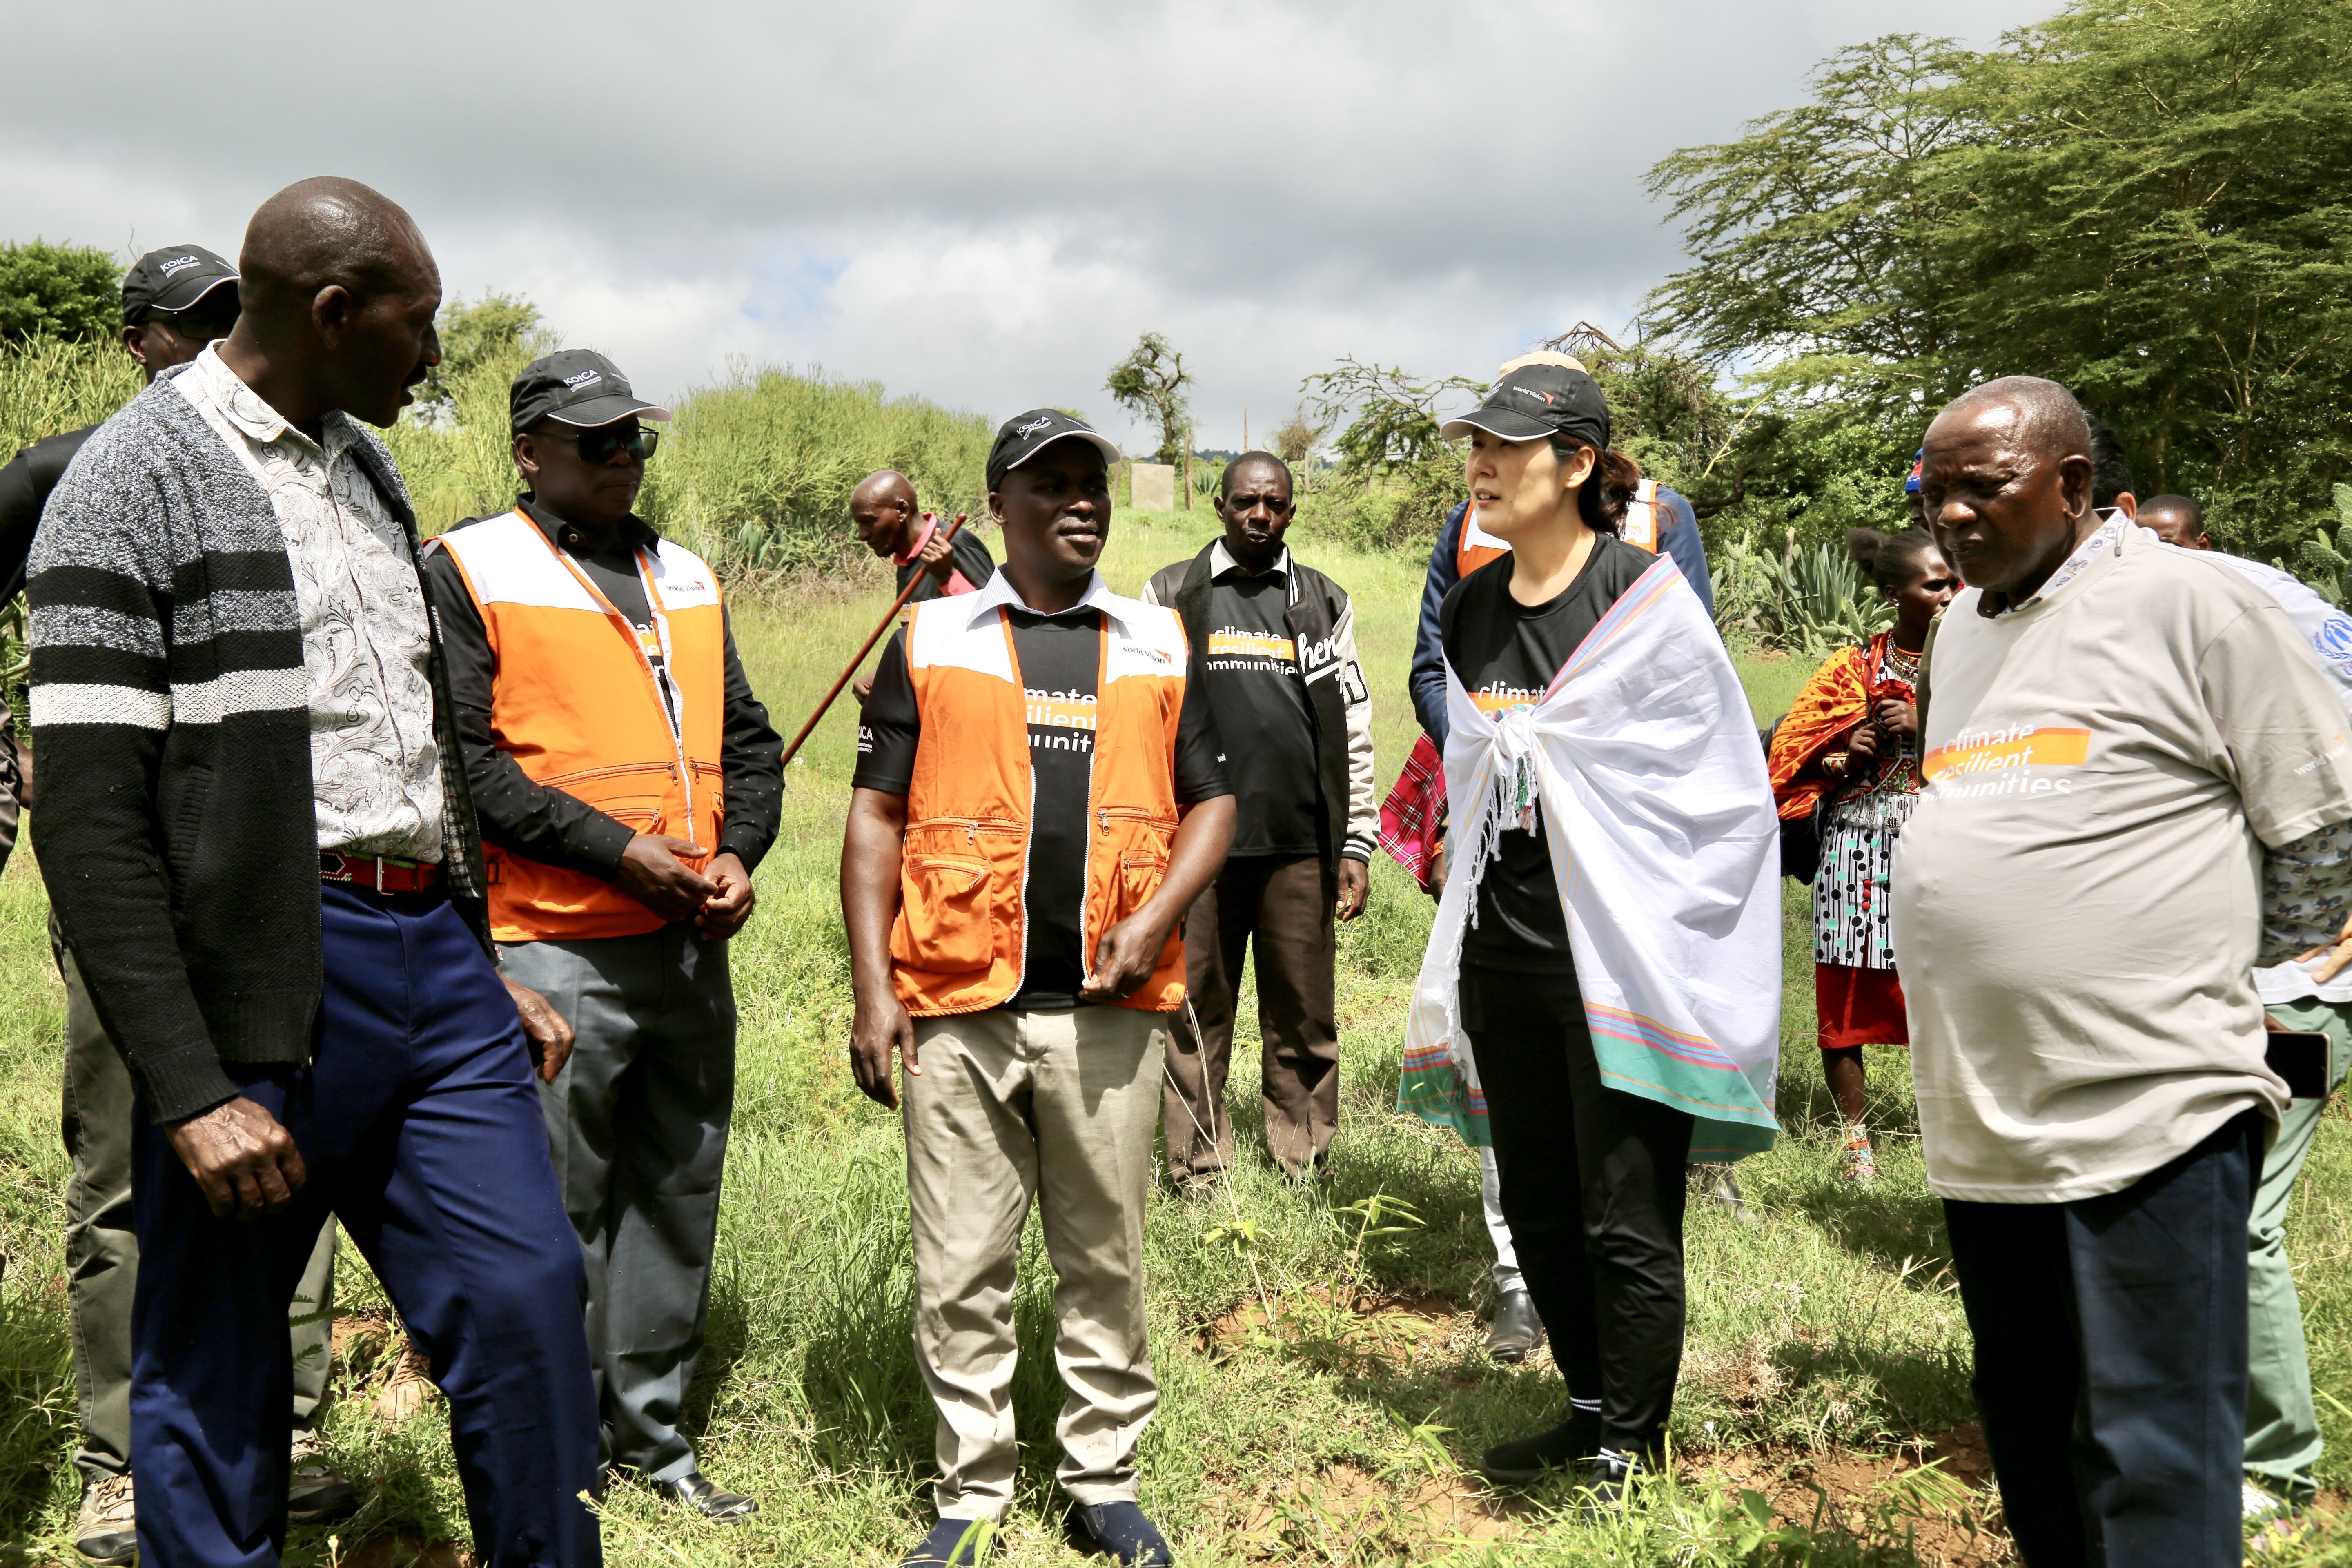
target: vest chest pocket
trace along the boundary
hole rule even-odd
[[[892,958],[910,968],[934,973],[961,973],[988,968],[993,958],[993,937],[989,903],[990,869],[987,862],[974,857],[908,856],[902,869],[902,904],[891,934]]]

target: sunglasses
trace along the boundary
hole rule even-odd
[[[207,342],[226,335],[236,323],[237,314],[234,310],[224,310],[207,302],[179,311],[154,311],[147,318],[149,321],[163,325],[175,334],[192,342]]]
[[[573,437],[548,431],[535,433],[552,438],[574,443],[583,462],[593,465],[607,464],[617,453],[625,453],[632,459],[642,462],[650,458],[657,449],[660,432],[643,426],[637,426],[626,430],[606,428],[586,431]]]

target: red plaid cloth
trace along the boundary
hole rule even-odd
[[[1444,830],[1446,814],[1446,785],[1441,756],[1429,736],[1420,736],[1398,779],[1381,808],[1379,842],[1428,892],[1437,843]]]

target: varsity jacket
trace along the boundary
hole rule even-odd
[[[44,796],[33,829],[54,910],[104,1028],[125,1058],[153,1121],[177,1121],[238,1094],[220,1064],[307,1062],[321,980],[320,870],[302,637],[291,567],[268,494],[170,380],[163,375],[91,437],[48,500],[30,558],[31,712]],[[437,622],[428,622],[436,735],[444,765],[443,887],[489,952],[479,839],[458,755]],[[415,515],[388,450],[357,425],[356,458],[417,550]]]
[[[1447,736],[1444,655],[1439,638],[1440,612],[1445,596],[1462,577],[1503,552],[1465,541],[1466,500],[1453,510],[1430,556],[1409,679],[1410,691],[1418,721],[1442,754]],[[1670,488],[1655,486],[1648,537],[1631,537],[1628,542],[1672,556],[1712,619],[1713,612],[1711,579],[1695,513],[1687,500]]]
[[[1369,692],[1356,651],[1350,597],[1329,577],[1300,563],[1286,549],[1282,562],[1287,575],[1287,624],[1316,730],[1318,791],[1324,806],[1325,860],[1338,856],[1368,862],[1378,837],[1379,824]],[[1221,541],[1216,541],[1188,563],[1172,563],[1151,577],[1141,596],[1145,604],[1171,605],[1178,612],[1193,647],[1207,647],[1209,601]],[[1228,748],[1246,740],[1221,722]]]

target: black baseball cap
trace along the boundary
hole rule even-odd
[[[180,245],[152,251],[141,257],[129,270],[122,283],[122,321],[126,326],[142,324],[156,313],[173,313],[186,310],[217,289],[226,285],[233,293],[241,275],[217,254],[198,246]]]
[[[1114,443],[1081,421],[1054,408],[1041,406],[1014,416],[1001,426],[986,463],[986,484],[992,493],[1000,489],[1004,475],[1022,466],[1052,443],[1069,438],[1084,439],[1100,450],[1107,464],[1120,460],[1121,454]]]
[[[1536,363],[1517,369],[1505,375],[1478,407],[1443,425],[1440,436],[1448,441],[1468,435],[1474,427],[1515,442],[1560,437],[1604,450],[1609,445],[1611,420],[1605,399],[1592,377],[1581,370],[1559,364]]]
[[[540,357],[515,376],[510,387],[510,430],[519,436],[545,417],[586,429],[600,426],[633,415],[663,422],[671,420],[670,411],[635,397],[625,376],[609,358],[593,351],[568,349]]]

